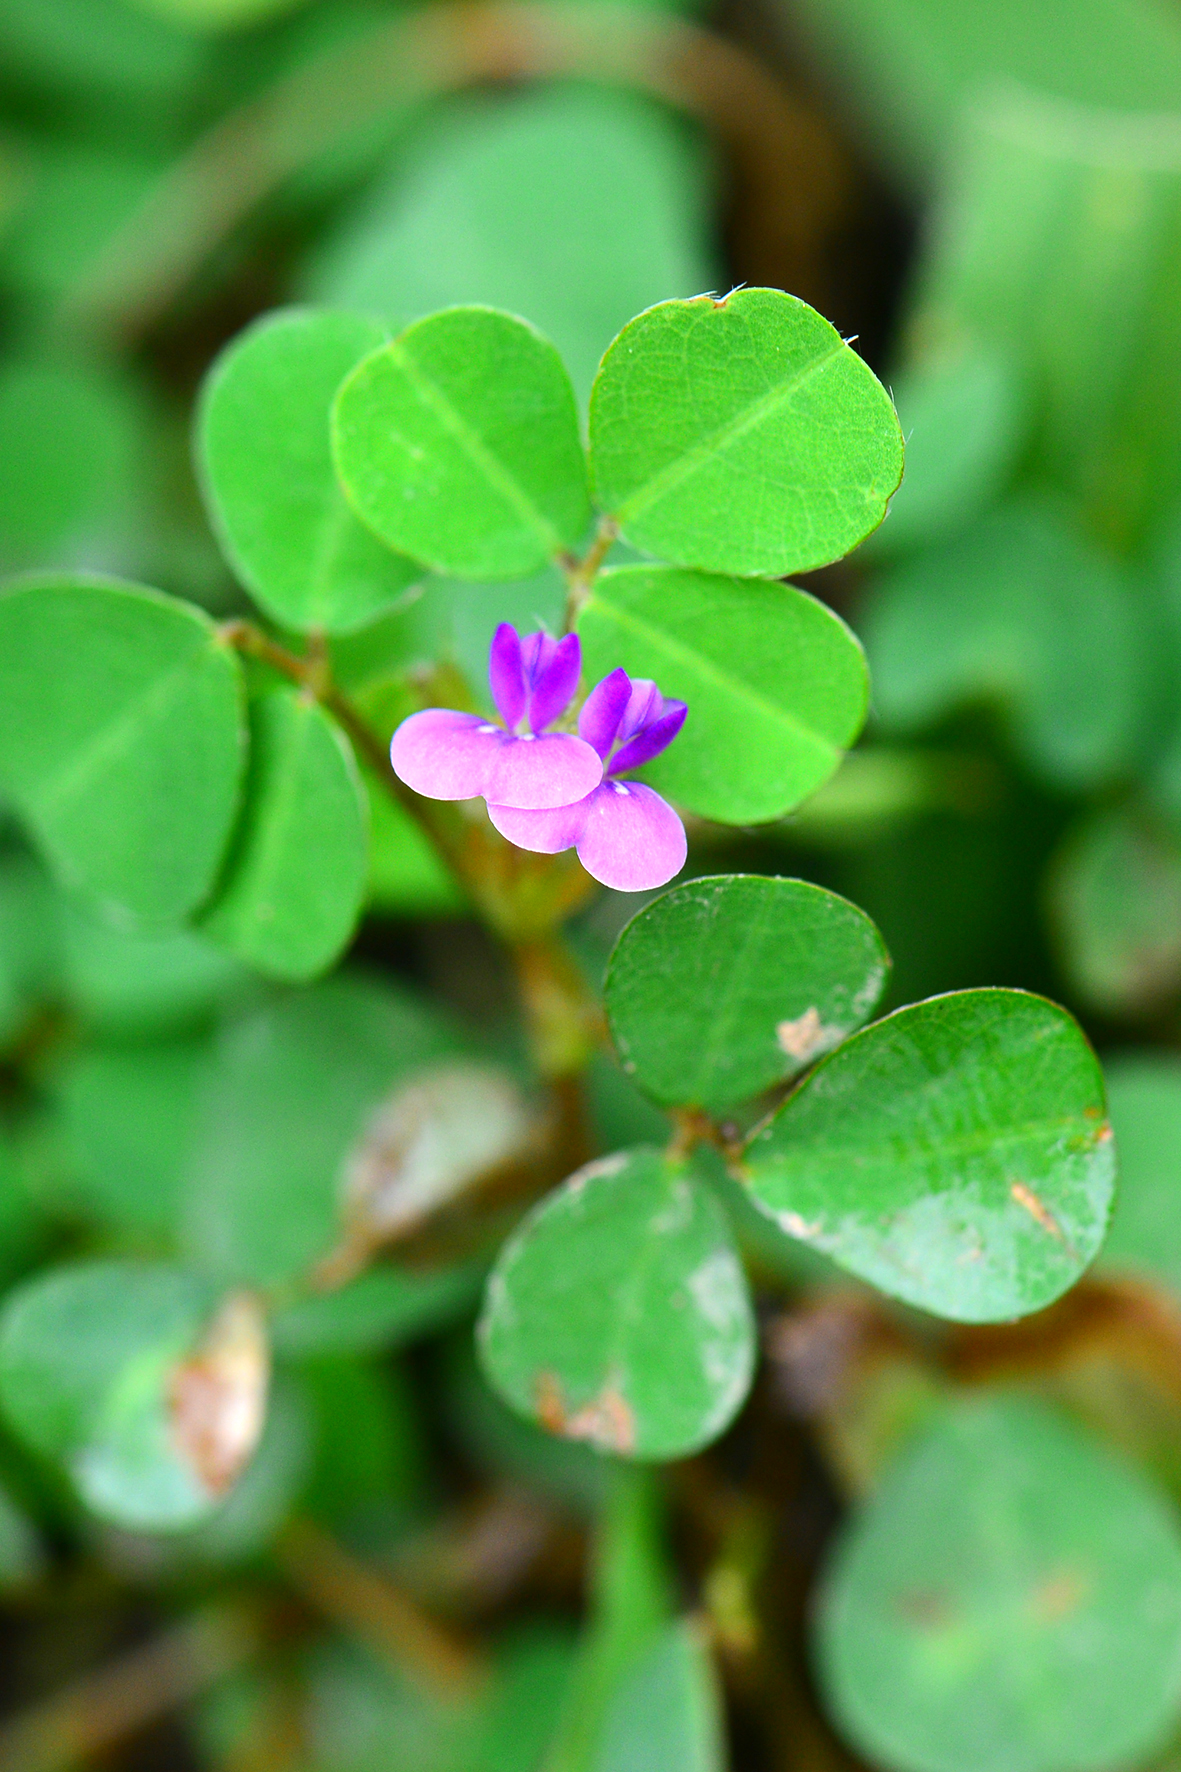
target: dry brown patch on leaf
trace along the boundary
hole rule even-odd
[[[786,1055],[801,1063],[805,1062],[835,1044],[839,1036],[839,1030],[824,1024],[815,1005],[809,1007],[800,1018],[778,1022],[776,1029],[777,1042]]]
[[[1032,1216],[1040,1226],[1057,1240],[1061,1242],[1065,1241],[1063,1233],[1055,1218],[1038,1196],[1022,1182],[1014,1182],[1009,1189],[1012,1199]]]
[[[235,1291],[224,1300],[196,1351],[174,1369],[169,1392],[170,1419],[174,1443],[209,1494],[219,1496],[229,1490],[256,1449],[263,1429],[270,1372],[270,1355],[262,1309],[254,1294]]]

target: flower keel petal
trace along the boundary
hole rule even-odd
[[[509,841],[520,848],[539,853],[554,854],[574,847],[582,834],[591,803],[600,789],[574,805],[545,810],[522,810],[489,803],[488,814],[493,826]]]

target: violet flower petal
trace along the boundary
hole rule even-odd
[[[616,737],[619,743],[623,744],[650,722],[659,717],[663,707],[662,698],[655,682],[651,680],[633,679],[630,698],[622,717]]]
[[[600,883],[619,891],[643,891],[664,885],[678,873],[686,860],[687,844],[685,829],[674,809],[651,789],[640,783],[605,782],[592,796],[583,832],[577,843],[577,852],[584,869]]]
[[[532,731],[537,735],[564,713],[576,691],[581,671],[581,645],[577,635],[568,634],[557,643],[548,661],[535,677],[529,704],[529,723]]]
[[[545,810],[525,810],[488,803],[488,814],[493,826],[516,847],[539,853],[552,854],[574,847],[582,834],[591,803],[601,788],[573,805]]]
[[[620,721],[631,697],[631,680],[623,668],[616,668],[591,691],[579,715],[578,722],[579,736],[594,747],[601,757],[606,758],[614,741]]]
[[[491,763],[482,792],[490,804],[530,810],[564,807],[584,798],[602,779],[602,762],[595,749],[574,735],[553,734],[536,737],[506,737]]]
[[[444,800],[473,799],[483,794],[490,767],[509,740],[506,733],[477,715],[436,708],[410,715],[395,731],[391,745],[391,762],[396,774],[407,786],[427,797]]]
[[[489,682],[494,702],[508,731],[512,732],[524,714],[528,697],[522,655],[522,643],[516,631],[509,623],[501,623],[497,628],[491,644],[489,659]]]
[[[558,643],[542,631],[538,630],[526,636],[522,642],[522,656],[525,679],[528,689],[532,690],[539,678],[545,671],[556,651]]]
[[[607,774],[617,775],[629,770],[638,768],[662,752],[680,732],[688,712],[686,703],[669,700],[664,705],[665,710],[657,720],[642,729],[616,752],[608,767]]]

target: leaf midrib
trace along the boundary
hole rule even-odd
[[[49,816],[79,794],[103,767],[131,748],[137,727],[146,723],[149,716],[158,716],[177,700],[186,679],[196,675],[209,657],[215,656],[212,645],[200,645],[193,648],[184,658],[125,703],[121,711],[93,735],[89,743],[74,751],[58,769],[48,774],[29,793],[41,816]]]
[[[790,1129],[781,1121],[767,1131],[780,1134],[784,1143],[778,1148],[773,1145],[767,1153],[767,1160],[790,1162],[794,1157],[806,1160],[819,1157],[851,1161],[867,1158],[877,1164],[903,1164],[915,1157],[968,1156],[982,1151],[1006,1147],[1082,1129],[1076,1118],[1032,1122],[1006,1132],[983,1131],[937,1140],[906,1140],[903,1154],[883,1149],[884,1144],[890,1142],[889,1136],[874,1144],[854,1144],[801,1138],[792,1141]],[[748,1149],[748,1161],[755,1165],[759,1156],[757,1139]],[[904,1141],[904,1134],[897,1134],[898,1141]]]
[[[667,630],[653,626],[623,606],[611,603],[596,594],[587,607],[597,610],[624,629],[664,650],[669,656],[690,668],[713,687],[738,700],[747,702],[813,748],[827,763],[834,764],[843,753],[842,748],[808,726],[799,718],[740,679],[726,675],[711,659],[670,635]]]
[[[517,480],[457,410],[443,391],[399,341],[389,347],[393,360],[402,368],[417,394],[482,474],[538,536],[552,555],[559,552],[563,543],[556,530]]]
[[[793,377],[777,384],[714,430],[701,438],[690,448],[636,489],[619,505],[614,514],[619,522],[625,525],[662,498],[682,485],[705,465],[750,430],[776,414],[815,376],[849,347],[840,339],[822,355],[813,359]]]

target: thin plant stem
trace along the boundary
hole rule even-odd
[[[574,556],[565,556],[560,562],[566,574],[567,589],[563,632],[570,632],[584,603],[589,595],[595,579],[619,533],[618,523],[611,517],[603,515],[600,519],[595,539],[581,560]]]

